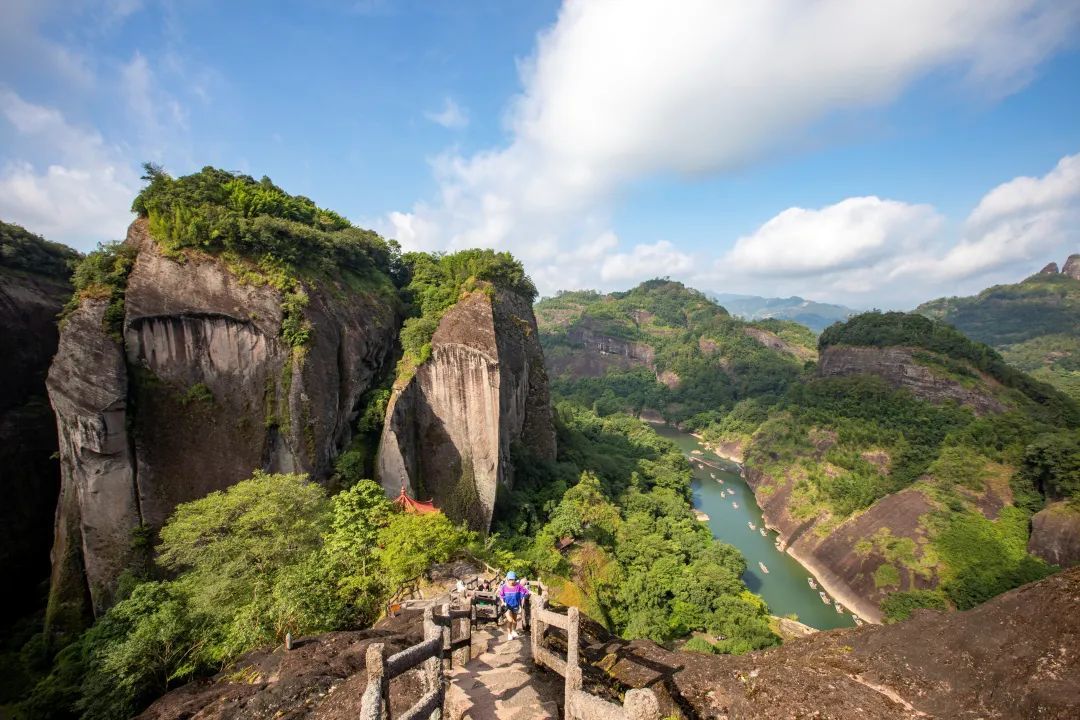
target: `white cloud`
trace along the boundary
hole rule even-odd
[[[754,234],[738,239],[733,249],[724,259],[724,264],[735,271],[775,276],[805,276],[869,266],[920,246],[938,231],[943,219],[930,207],[871,197],[852,197],[818,210],[793,207],[782,212],[761,226]]]
[[[1015,282],[1052,259],[1060,261],[1077,249],[1076,227],[1080,227],[1080,154],[1064,157],[1043,177],[1020,177],[995,187],[984,196],[961,227],[950,231],[943,219],[932,207],[870,197],[850,198],[819,209],[790,208],[773,217],[750,235],[742,238],[709,271],[690,275],[704,287],[781,295],[795,294],[863,306],[909,307],[938,295],[971,293],[996,282]]]
[[[678,275],[688,273],[693,267],[693,259],[688,255],[680,251],[668,241],[659,241],[653,244],[636,244],[630,253],[617,253],[610,255],[604,259],[601,270],[601,279],[606,282],[632,280],[660,275]]]
[[[661,4],[648,0],[566,0],[555,25],[539,37],[535,55],[521,65],[523,91],[508,110],[510,143],[469,156],[447,155],[434,164],[441,191],[435,199],[388,218],[406,247],[449,248],[477,245],[507,248],[523,257],[544,293],[556,289],[578,269],[556,263],[574,261],[573,247],[610,229],[607,221],[622,189],[641,178],[673,173],[688,176],[729,171],[770,153],[791,149],[809,140],[814,127],[836,113],[890,103],[915,81],[933,72],[964,79],[973,90],[994,96],[1019,88],[1042,59],[1057,49],[1077,25],[1080,5],[1052,0],[825,0],[809,3],[798,0],[689,0]],[[645,267],[630,260],[643,249],[621,253],[613,246],[614,268]],[[846,251],[855,255],[875,252],[864,243]],[[881,210],[902,213],[896,206],[884,205]],[[539,265],[529,263],[530,256],[543,256]]]
[[[467,112],[451,98],[445,98],[442,110],[435,112],[431,112],[425,113],[425,117],[429,120],[448,129],[460,129],[466,127],[470,121]]]
[[[50,147],[55,161],[37,166],[25,161],[13,161],[0,168],[0,217],[20,224],[50,239],[71,244],[84,250],[91,249],[96,239],[120,239],[131,217],[129,207],[139,184],[138,175],[117,149],[106,145],[100,134],[71,125],[58,110],[28,102],[10,90],[0,89],[0,114],[17,132],[21,140]]]
[[[967,220],[963,240],[944,257],[942,267],[953,277],[963,277],[1015,263],[1044,257],[1055,251],[1062,252],[1070,242],[1079,246],[1077,230],[1080,225],[1080,153],[1062,158],[1053,170],[1041,178],[1019,177],[996,187],[983,198]]]

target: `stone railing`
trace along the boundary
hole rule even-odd
[[[430,607],[425,609],[423,622],[424,640],[389,657],[385,657],[385,646],[381,643],[374,643],[368,647],[366,657],[368,684],[361,700],[360,720],[384,720],[389,717],[390,696],[389,691],[390,680],[423,664],[422,681],[423,696],[411,707],[399,716],[398,720],[418,720],[422,718],[441,720],[444,692],[441,657],[444,645],[444,632],[435,621],[433,611]]]
[[[546,594],[539,593],[532,595],[531,616],[531,646],[534,662],[562,675],[565,679],[564,713],[567,720],[658,720],[660,716],[658,700],[651,689],[634,689],[627,692],[622,706],[612,703],[583,690],[579,643],[579,609],[571,606],[565,616],[548,610]],[[563,629],[567,637],[567,656],[565,660],[554,652],[543,647],[543,636],[546,629],[553,626]]]

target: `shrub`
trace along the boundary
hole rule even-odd
[[[913,591],[895,592],[890,594],[882,601],[881,606],[886,622],[893,623],[907,620],[916,609],[925,608],[946,611],[949,607],[948,602],[942,592],[935,590],[911,590]]]

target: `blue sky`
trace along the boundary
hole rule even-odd
[[[211,164],[271,179],[415,249],[451,249],[479,245],[508,249],[521,257],[544,293],[577,287],[622,288],[651,276],[669,275],[705,289],[809,297],[860,306],[907,307],[936,295],[972,292],[995,282],[1014,280],[1080,249],[1080,3],[1075,0],[760,1],[691,0],[660,4],[642,0],[441,2],[331,1],[300,3],[131,0],[9,0],[0,7],[0,217],[82,249],[123,235],[142,160],[155,160],[177,175]]]

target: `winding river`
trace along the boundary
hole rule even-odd
[[[737,547],[746,558],[748,568],[743,578],[750,589],[764,598],[773,614],[783,616],[794,613],[802,623],[821,630],[854,626],[850,613],[838,614],[833,605],[824,605],[817,590],[810,587],[806,579],[812,576],[797,560],[775,548],[777,536],[773,530],[761,535],[762,515],[750,488],[740,475],[735,464],[710,452],[691,435],[665,425],[653,425],[658,434],[671,440],[690,458],[702,460],[716,468],[694,463],[693,504],[696,509],[708,515],[708,524],[715,538]],[[762,572],[758,563],[764,563],[769,573]],[[756,528],[751,530],[747,523],[752,523]]]

